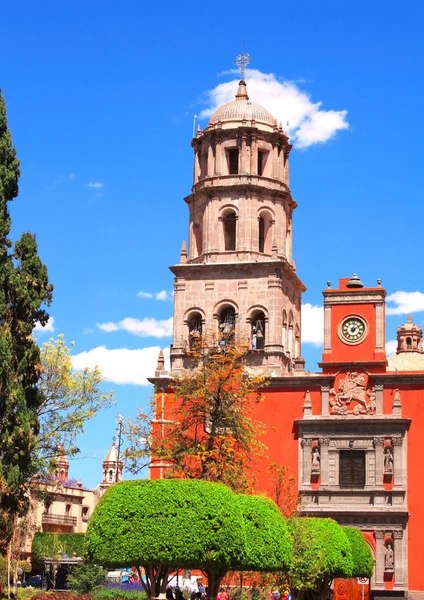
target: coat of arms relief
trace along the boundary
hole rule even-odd
[[[367,389],[367,384],[368,376],[363,373],[353,372],[348,372],[340,376],[334,387],[329,391],[330,399],[330,413],[336,415],[370,415],[375,414],[376,402],[375,388]]]

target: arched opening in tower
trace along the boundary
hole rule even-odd
[[[265,346],[265,316],[262,311],[255,314],[251,320],[252,326],[252,350],[264,350]]]
[[[189,335],[189,342],[190,350],[194,350],[201,340],[203,328],[202,327],[202,316],[198,313],[193,313],[190,317],[188,321]]]
[[[221,344],[225,344],[225,342],[233,339],[235,330],[236,320],[236,315],[234,307],[225,307],[221,312],[219,316],[219,328],[221,340]]]
[[[224,217],[223,221],[225,250],[228,251],[235,251],[236,247],[236,215],[233,211]]]

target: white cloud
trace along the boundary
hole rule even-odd
[[[173,318],[172,317],[166,320],[157,320],[153,318],[145,318],[141,320],[134,318],[127,317],[117,323],[109,322],[102,324],[98,322],[97,327],[103,331],[108,332],[112,332],[121,330],[139,337],[153,337],[160,338],[170,336],[172,335]]]
[[[307,92],[301,90],[294,81],[279,81],[275,75],[263,73],[258,70],[249,69],[246,76],[249,97],[254,101],[262,105],[276,118],[278,123],[281,121],[285,130],[290,134],[291,140],[299,148],[306,148],[314,144],[325,142],[335,136],[338,131],[348,129],[347,110],[323,110],[321,101],[314,103]],[[233,100],[237,89],[238,78],[228,82],[222,83],[206,93],[206,101],[209,106],[200,113],[201,118],[209,117],[219,106]]]
[[[101,371],[105,380],[117,384],[131,384],[144,386],[149,384],[146,378],[153,376],[157,365],[157,361],[160,348],[155,346],[141,349],[129,349],[125,348],[115,349],[108,349],[104,346],[99,346],[88,351],[80,353],[72,357],[73,368],[77,370],[82,370],[86,367],[92,368],[97,365]],[[169,369],[169,348],[164,349],[165,363],[165,369]]]
[[[387,296],[387,301],[395,304],[397,306],[387,306],[387,315],[393,315],[406,314],[424,311],[424,293],[418,291],[414,292],[398,291]]]
[[[114,323],[112,322],[105,322],[107,323],[100,324],[98,323],[96,324],[99,329],[105,332],[112,332],[119,331],[120,327]]]
[[[397,340],[388,340],[385,347],[387,356],[390,356],[395,354],[397,349]]]
[[[72,172],[68,173],[68,179],[72,181],[73,180],[76,178],[76,174]]]
[[[150,292],[146,292],[141,290],[137,294],[138,297],[143,298],[154,298],[161,301],[172,300],[172,293],[167,292],[166,290],[162,290],[159,292],[152,293]]]
[[[309,343],[315,346],[322,346],[323,342],[324,324],[324,311],[322,306],[318,305],[313,305],[309,303],[302,304],[301,315],[302,322],[301,333],[301,339],[302,343]]]
[[[95,190],[99,190],[104,187],[104,182],[89,182],[87,185],[87,187],[97,189]]]
[[[50,332],[54,332],[54,321],[55,321],[54,317],[49,317],[48,321],[45,326],[42,326],[38,321],[34,327],[34,331],[38,333]]]

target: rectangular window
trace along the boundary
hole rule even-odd
[[[341,488],[363,488],[365,484],[365,451],[350,450],[345,451],[340,451],[339,460],[339,484]]]
[[[265,163],[265,157],[264,155],[265,153],[261,151],[259,151],[258,154],[258,175],[261,176],[263,175],[263,171]]]
[[[238,174],[239,170],[239,153],[238,149],[229,149],[228,152],[229,174]]]

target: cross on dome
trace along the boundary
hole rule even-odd
[[[239,69],[240,73],[240,77],[241,81],[245,81],[245,70],[247,66],[251,63],[251,59],[249,54],[248,54],[243,51],[242,53],[237,56],[234,62]]]

